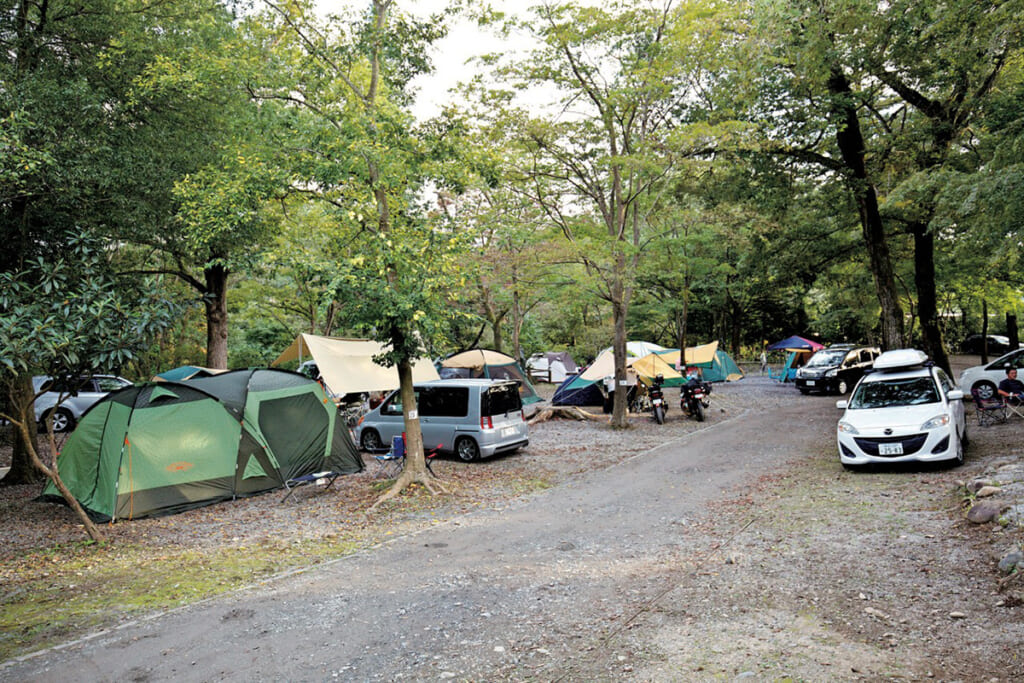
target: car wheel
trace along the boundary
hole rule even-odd
[[[862,470],[861,466],[844,462],[841,462],[843,468],[848,471],[855,472]]]
[[[75,423],[75,419],[71,412],[63,408],[58,408],[53,414],[53,431],[56,433],[68,432],[74,429]]]
[[[374,429],[367,429],[362,432],[360,439],[360,445],[363,450],[369,452],[378,452],[383,451],[383,443],[379,434]]]
[[[972,386],[971,391],[972,393],[976,393],[981,400],[987,400],[992,399],[996,392],[996,388],[994,384],[988,381],[979,381]]]
[[[472,439],[468,437],[462,437],[455,443],[455,452],[462,461],[467,462],[472,462],[480,459],[480,451],[476,442]]]
[[[806,395],[809,393],[809,389],[808,389],[804,387],[798,387],[798,389],[801,394]]]
[[[837,387],[837,393],[841,395],[845,395],[849,388],[846,380],[839,380]]]

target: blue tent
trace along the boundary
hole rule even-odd
[[[551,400],[552,406],[596,406],[603,405],[604,397],[596,382],[581,379],[577,374],[569,377],[559,385]]]
[[[825,347],[822,344],[794,335],[765,347],[768,350],[805,351],[816,351]]]

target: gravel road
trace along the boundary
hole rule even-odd
[[[993,531],[966,526],[958,507],[958,480],[984,467],[988,439],[1005,439],[1005,432],[976,437],[965,469],[846,473],[834,457],[835,398],[794,396],[795,390],[755,377],[717,389],[712,398],[719,410],[702,426],[675,415],[660,433],[654,423],[616,434],[599,425],[556,422],[536,426],[526,458],[539,457],[557,441],[577,438],[574,458],[587,458],[589,448],[615,449],[615,441],[634,453],[614,464],[568,477],[556,487],[485,509],[436,520],[368,551],[219,598],[138,621],[2,665],[1,680],[179,681],[322,680],[595,681],[786,680],[1019,680],[1024,674],[1019,652],[1021,606],[997,594],[989,548]],[[579,438],[597,428],[601,439]],[[636,451],[648,438],[657,445]]]

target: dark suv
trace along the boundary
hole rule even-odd
[[[846,394],[866,372],[872,369],[875,358],[881,353],[877,347],[865,347],[841,344],[817,351],[803,367],[797,370],[795,383],[800,392],[804,394],[813,391],[828,393]]]

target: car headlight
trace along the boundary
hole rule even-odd
[[[796,371],[796,376],[799,378],[803,378],[805,374],[804,370],[801,368]]]
[[[838,369],[834,368],[829,370],[825,372],[825,377],[829,378],[833,378],[836,377]]]
[[[849,423],[841,420],[838,424],[838,432],[843,433],[854,435],[856,435],[860,433],[853,425]]]
[[[931,430],[946,426],[950,423],[950,416],[947,414],[943,414],[932,418],[926,422],[921,427],[921,431]]]

